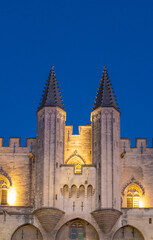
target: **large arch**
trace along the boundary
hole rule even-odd
[[[136,228],[132,226],[128,225],[122,227],[114,234],[113,239],[114,240],[124,240],[122,239],[127,240],[144,240],[144,238],[141,232]]]
[[[99,237],[97,232],[93,226],[86,221],[82,219],[78,218],[71,220],[63,225],[59,230],[57,233],[56,238],[56,240],[63,240],[68,239],[66,240],[76,239],[80,239],[85,240],[83,239],[94,240],[99,240]]]
[[[23,225],[18,228],[17,229],[13,234],[11,238],[11,240],[31,240],[29,239],[36,240],[43,240],[42,234],[41,233],[38,228],[37,228],[34,226],[30,224],[25,224],[27,225]]]

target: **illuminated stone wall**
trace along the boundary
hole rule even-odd
[[[65,156],[64,163],[66,163],[71,157],[75,155],[77,156],[81,156],[81,157],[85,162],[87,164],[92,164],[92,138],[91,125],[87,125],[83,126],[79,126],[79,134],[77,135],[73,135],[73,126],[65,126]]]
[[[143,207],[148,208],[153,207],[153,200],[152,202],[153,190],[152,186],[153,178],[153,148],[151,148],[147,147],[147,140],[145,139],[136,139],[136,147],[130,147],[130,139],[121,139],[121,152],[122,156],[120,160],[121,162],[121,195],[123,200],[122,207],[126,207],[126,196],[123,194],[126,190],[126,185],[128,188],[128,184],[132,183],[132,182],[138,185],[142,190],[140,207]]]
[[[8,192],[8,197],[11,190],[15,196],[13,196],[14,200],[13,204],[11,205],[18,206],[29,206],[33,205],[34,200],[35,168],[35,149],[36,139],[27,139],[27,146],[25,147],[21,147],[20,144],[20,138],[10,138],[8,147],[4,147],[3,144],[3,140],[1,137],[0,142],[1,143],[0,150],[0,165],[1,169],[0,173],[4,171],[8,176],[11,180],[12,184],[12,186],[7,186],[9,187]]]

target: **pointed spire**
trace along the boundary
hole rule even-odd
[[[55,73],[54,68],[54,67],[52,64],[51,70],[49,74],[48,81],[47,79],[46,85],[44,89],[40,105],[38,108],[38,110],[46,106],[57,106],[63,109],[64,109],[62,101],[63,101],[61,97],[59,89],[58,84]]]
[[[104,68],[100,82],[98,90],[95,101],[93,109],[94,110],[99,107],[113,107],[119,111],[115,97],[113,89],[109,79],[108,74],[106,67],[105,65]]]

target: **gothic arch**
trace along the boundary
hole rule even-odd
[[[82,174],[82,165],[86,164],[85,163],[84,159],[79,155],[75,153],[73,154],[66,160],[66,164],[73,164],[71,165],[75,166],[75,174]]]
[[[70,156],[65,162],[66,164],[70,164],[67,162],[71,162],[69,161],[75,157],[77,157],[77,158],[81,160],[79,161],[84,162],[81,164],[86,164],[86,162],[81,156],[81,155],[74,153],[71,155]]]
[[[133,178],[131,180],[126,183],[122,189],[122,207],[129,208],[135,208],[144,207],[144,202],[145,204],[144,198],[144,194],[145,192],[143,186],[137,181]]]
[[[11,179],[7,173],[1,168],[3,167],[0,167],[0,205],[8,205],[8,191],[12,185],[12,183]],[[10,205],[10,202],[9,203]]]
[[[83,219],[79,218],[76,218],[69,221],[62,225],[60,229],[58,231],[56,235],[56,236],[55,240],[72,239],[76,233],[76,238],[83,239],[94,240],[99,240],[99,237],[97,232],[95,228],[88,222]],[[80,231],[80,238],[79,238],[78,234]],[[79,232],[78,230],[79,227]]]
[[[0,169],[0,177],[5,179],[7,182],[8,185],[9,183],[9,186],[12,186],[12,181],[10,177],[7,173],[8,172],[5,172],[2,168],[1,166]]]
[[[42,234],[41,234],[40,230],[33,225],[31,224],[25,224],[20,226],[15,230],[15,231],[12,236],[11,239],[12,240],[21,240],[19,239],[27,240],[31,239],[36,240],[43,240]]]
[[[125,189],[131,184],[136,184],[142,192],[143,196],[145,194],[145,190],[139,181],[137,181],[133,176],[129,181],[128,180],[124,186],[123,187],[121,192],[123,196],[125,192]]]
[[[122,239],[127,240],[131,239],[136,240],[144,240],[144,238],[141,232],[136,228],[130,225],[125,225],[127,226],[124,226],[117,230],[115,234],[114,235],[112,240],[124,240]]]

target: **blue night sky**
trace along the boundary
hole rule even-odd
[[[147,137],[150,147],[153,134],[153,1],[129,0],[130,1],[98,0],[58,0],[54,1],[50,0],[32,0],[20,1],[16,0],[12,1],[1,1],[0,12],[0,30],[1,34],[0,43],[0,64],[1,68],[0,73],[0,107],[1,111],[0,126],[0,136],[5,136],[5,144],[8,144],[8,136],[16,137],[20,136],[24,146],[26,137],[36,137],[36,112],[51,66],[54,65],[57,78],[63,98],[65,109],[67,113],[67,120],[66,124],[74,125],[74,134],[78,133],[78,125],[82,125],[90,122],[90,115],[93,105],[104,65],[106,65],[115,93],[121,112],[121,137],[129,137],[132,141],[132,146],[135,146],[135,137]]]

